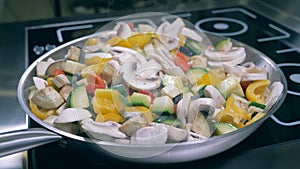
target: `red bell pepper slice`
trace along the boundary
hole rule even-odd
[[[174,60],[175,65],[176,65],[182,69],[185,73],[190,69],[190,65],[188,63],[188,59],[186,55],[179,51],[177,51],[176,53],[175,51]]]

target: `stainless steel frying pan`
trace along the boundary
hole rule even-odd
[[[107,156],[133,162],[158,163],[173,163],[190,161],[200,159],[214,155],[229,149],[242,141],[252,133],[282,105],[287,93],[287,84],[284,75],[277,65],[269,58],[262,53],[249,46],[233,40],[234,45],[245,47],[247,54],[245,62],[252,61],[257,65],[264,66],[267,70],[269,74],[269,78],[271,82],[278,81],[282,83],[284,87],[283,91],[275,105],[268,110],[267,115],[250,125],[233,132],[219,136],[214,136],[203,142],[187,142],[170,144],[166,144],[154,146],[141,145],[121,144],[101,141],[96,143],[94,140],[65,132],[49,125],[42,121],[33,114],[29,108],[28,99],[29,89],[33,84],[32,77],[35,76],[37,62],[47,60],[47,58],[60,59],[60,57],[65,55],[71,45],[82,46],[90,36],[79,38],[64,44],[47,53],[42,56],[29,66],[20,79],[18,87],[18,97],[20,104],[25,112],[29,115],[30,118],[43,127],[14,132],[6,133],[0,135],[0,156],[3,156],[28,149],[55,141],[60,140],[65,140],[81,153],[86,154],[88,158],[100,159]],[[220,40],[220,37],[209,35],[207,35],[213,44]]]

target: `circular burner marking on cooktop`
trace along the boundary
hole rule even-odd
[[[224,30],[228,29],[229,27],[230,26],[226,23],[215,23],[213,26],[215,29]]]
[[[300,80],[300,74],[299,72],[300,68],[300,64],[298,63],[279,63],[281,64],[277,64],[282,70],[285,74],[285,75],[288,79],[287,78],[288,83],[288,87],[289,89],[287,91],[288,93],[293,95],[300,96],[300,91],[297,91],[298,88],[299,90]],[[285,70],[284,67],[290,68],[286,70]],[[290,70],[292,70],[291,71],[287,71]],[[295,69],[293,70],[290,69]],[[289,82],[290,80],[290,84]]]
[[[209,17],[211,18],[207,18],[197,21],[195,24],[196,29],[200,31],[216,35],[217,36],[232,36],[239,35],[245,33],[248,29],[248,25],[244,22],[236,19],[224,17]],[[204,24],[211,24],[213,25],[209,29],[203,27]]]

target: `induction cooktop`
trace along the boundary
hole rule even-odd
[[[269,119],[255,132],[242,142],[233,148],[219,155],[188,163],[180,164],[184,167],[195,167],[201,164],[212,166],[215,158],[230,156],[237,153],[265,146],[276,144],[293,140],[300,138],[300,113],[296,111],[297,107],[300,102],[300,48],[290,43],[300,38],[300,34],[284,26],[249,9],[242,6],[233,6],[224,8],[196,10],[174,13],[173,14],[188,20],[195,25],[195,29],[210,34],[227,37],[243,42],[257,49],[271,58],[282,70],[288,82],[288,94],[285,101],[279,110]],[[27,27],[26,32],[27,45],[26,49],[27,57],[27,66],[46,52],[51,50],[64,43],[79,37],[94,33],[102,26],[117,18],[115,17],[107,17],[96,19],[87,19],[79,21],[75,21]],[[138,169],[141,165],[110,161],[95,162],[86,159],[62,141],[39,147],[29,151],[30,166],[33,168],[73,168],[92,168],[114,166],[116,167],[121,165]],[[147,18],[141,18],[129,21],[135,23],[147,23],[157,28],[155,22]],[[172,20],[172,17],[162,17],[161,20],[166,21]],[[164,166],[164,168],[173,168],[177,165]],[[36,123],[32,122],[30,127],[35,127]]]

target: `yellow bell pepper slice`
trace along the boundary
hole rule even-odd
[[[226,78],[225,73],[226,72],[223,72],[221,68],[217,69],[211,69],[208,74],[209,74],[210,79],[208,80],[210,80],[210,84],[214,86],[215,86],[225,79]]]
[[[29,100],[29,105],[30,109],[34,115],[38,117],[38,118],[42,120],[46,119],[49,115],[53,115],[55,114],[55,110],[40,110],[35,103],[32,102],[34,101]]]
[[[98,39],[94,37],[95,38],[89,38],[86,43],[87,46],[93,46],[98,44]]]
[[[270,81],[266,79],[267,80],[261,80],[250,83],[246,89],[246,98],[250,101],[251,101],[263,104],[264,103],[263,99],[263,95],[265,91],[266,88],[270,85]]]
[[[93,107],[95,112],[103,114],[110,113],[120,114],[120,112],[124,110],[124,106],[120,98],[119,92],[115,90],[107,89],[96,89],[94,93],[95,95],[95,99]]]
[[[92,58],[85,59],[84,64],[86,65],[90,65],[99,64],[103,65],[109,61],[113,59],[108,57],[107,58],[95,55],[96,56],[90,57]]]
[[[219,112],[216,117],[216,120],[220,122],[227,122],[232,124],[240,128],[244,126],[245,126],[244,122],[249,121],[251,117],[248,113],[247,115],[247,109],[239,105],[239,101],[236,99],[231,95],[227,100],[225,109]]]
[[[95,74],[99,74],[101,73],[105,63],[100,63],[102,64],[96,64],[87,66],[80,71],[82,72],[80,72],[82,77],[85,78],[92,72],[97,73]]]
[[[95,121],[98,122],[113,121],[119,123],[123,122],[124,120],[124,119],[120,114],[110,113],[103,114],[99,113],[100,114],[97,114]]]
[[[123,39],[119,37],[115,36],[108,40],[107,43],[113,46],[118,46],[130,48],[141,48],[143,49],[145,45],[146,45],[150,42],[152,38],[158,38],[158,36],[154,33],[150,33],[150,32],[148,33],[141,33],[135,34],[131,36],[126,39]]]
[[[266,114],[262,112],[258,112],[250,121],[245,124],[248,125],[249,125],[260,119],[266,115]]]
[[[197,82],[197,86],[199,86],[203,84],[208,85],[210,85],[211,84],[210,79],[210,75],[207,73],[203,75]]]

